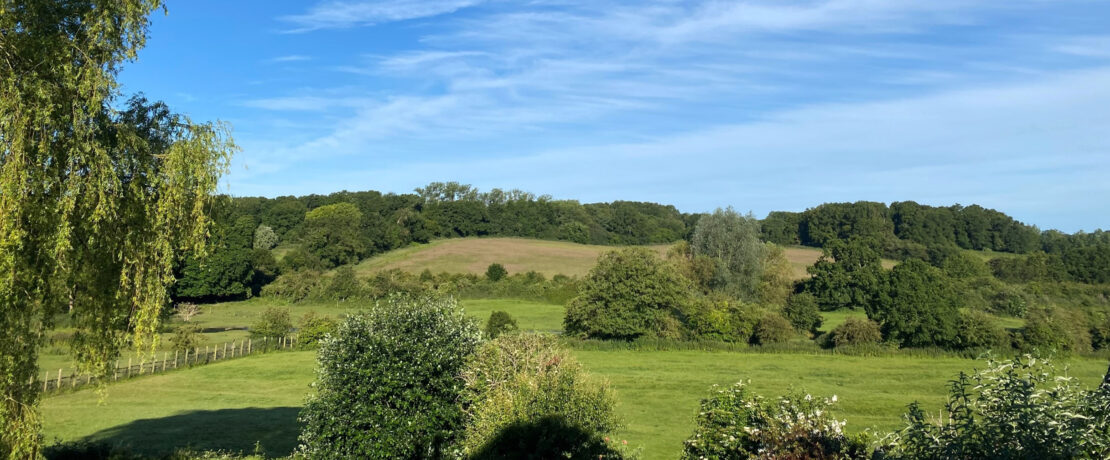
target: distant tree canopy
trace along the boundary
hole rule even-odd
[[[692,237],[691,246],[694,254],[708,256],[718,265],[711,286],[742,299],[753,300],[758,296],[761,277],[763,270],[764,246],[760,239],[760,230],[759,223],[752,215],[742,216],[730,207],[726,209],[718,209],[712,214],[702,217],[698,222]]]
[[[304,248],[312,253],[330,267],[356,262],[365,250],[364,240],[358,237],[363,215],[355,205],[348,203],[337,203],[316,208],[306,214],[304,221]]]

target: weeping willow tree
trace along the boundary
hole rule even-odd
[[[152,352],[176,256],[186,251],[202,252],[209,225],[205,210],[235,148],[225,124],[196,124],[140,97],[120,105],[116,76],[122,63],[133,60],[146,39],[150,13],[161,7],[160,0],[0,0],[0,351],[0,458],[41,458],[40,422],[38,416],[37,351],[57,318],[67,314],[76,331],[70,347],[81,370],[105,377],[123,345]]]

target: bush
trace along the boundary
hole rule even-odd
[[[293,328],[288,308],[268,307],[262,314],[259,320],[250,326],[249,330],[252,336],[256,337],[277,338],[283,337],[289,334]]]
[[[328,334],[333,333],[336,327],[336,323],[332,318],[324,316],[317,316],[315,312],[311,311],[304,314],[300,322],[300,326],[298,330],[298,338],[297,343],[299,348],[313,348],[319,345]]]
[[[969,349],[982,348],[1000,349],[1009,348],[1009,335],[990,315],[976,311],[961,313],[957,323],[957,333],[954,345],[959,348]]]
[[[1075,378],[1058,374],[1052,364],[1045,360],[1027,357],[1018,360],[997,362],[988,361],[987,368],[970,376],[961,373],[950,385],[946,414],[938,419],[929,416],[915,403],[908,409],[906,427],[893,437],[889,454],[893,458],[916,459],[967,459],[990,458],[1013,459],[1110,459],[1110,385],[1086,392]]]
[[[791,324],[796,330],[809,332],[815,334],[823,322],[816,299],[812,294],[804,292],[791,295],[787,300],[786,304],[783,310],[783,315]]]
[[[467,360],[478,344],[480,331],[472,319],[463,314],[454,300],[427,296],[411,297],[393,296],[365,311],[347,318],[319,348],[315,395],[310,397],[301,413],[302,432],[299,453],[308,458],[445,458],[463,420],[463,413],[458,403],[464,383],[459,377]]]
[[[204,344],[204,339],[200,332],[199,326],[194,323],[189,323],[177,327],[170,339],[170,343],[173,350],[178,351],[190,351]]]
[[[353,268],[348,265],[337,268],[331,280],[326,289],[325,296],[331,300],[345,301],[351,299],[360,297],[363,290]]]
[[[768,312],[760,319],[755,328],[751,341],[755,344],[763,345],[787,342],[794,336],[795,332],[791,323],[780,315],[773,312]]]
[[[564,324],[567,333],[593,338],[620,339],[634,339],[641,336],[659,334],[661,326],[669,323],[664,319],[671,316],[689,302],[691,287],[689,281],[682,277],[673,266],[662,261],[651,250],[644,248],[629,248],[609,252],[602,255],[596,265],[581,283],[578,295],[568,304]]]
[[[699,297],[691,300],[681,309],[682,325],[687,339],[699,339],[746,343],[750,341],[756,327],[764,312],[754,307],[724,296],[713,296]]]
[[[1026,351],[1038,350],[1044,352],[1053,351],[1077,353],[1091,351],[1092,347],[1092,339],[1086,318],[1079,312],[1075,312],[1060,308],[1037,308],[1029,311],[1026,317],[1026,324],[1020,335],[1020,348]]]
[[[470,459],[501,458],[615,458],[621,455],[605,444],[605,435],[619,427],[614,413],[615,399],[606,385],[592,381],[569,352],[557,345],[557,339],[551,336],[532,334],[505,335],[484,344],[469,361],[463,375],[466,385],[463,399],[468,416],[462,444],[463,453]]]
[[[486,324],[485,329],[486,336],[491,339],[495,339],[503,333],[518,331],[519,327],[516,320],[508,313],[503,311],[493,311]]]
[[[750,391],[744,383],[738,383],[728,388],[713,387],[711,397],[702,400],[694,434],[686,440],[682,458],[691,460],[708,458],[725,459],[871,459],[872,450],[865,437],[848,437],[843,431],[845,422],[833,419],[828,409],[836,402],[836,395],[829,399],[815,398],[809,395],[792,394],[769,402]]]
[[[879,325],[873,321],[861,318],[848,318],[845,322],[833,329],[831,333],[831,341],[835,347],[870,345],[877,344],[882,340],[882,336]]]
[[[494,263],[489,265],[486,271],[486,275],[487,279],[493,282],[499,281],[503,278],[508,274],[507,270],[500,263]]]
[[[298,302],[309,298],[313,293],[319,289],[322,283],[322,276],[318,271],[305,270],[285,273],[278,277],[271,283],[265,286],[262,290],[262,297],[271,297],[283,299],[290,302]]]

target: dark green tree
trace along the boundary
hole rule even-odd
[[[493,263],[488,266],[486,272],[486,278],[491,281],[495,282],[499,281],[505,277],[508,273],[504,266],[498,263]]]
[[[882,290],[884,273],[879,254],[873,247],[874,240],[854,238],[846,241],[836,240],[829,242],[823,250],[823,254],[815,264],[807,269],[812,276],[805,286],[805,291],[813,294],[822,310],[834,310],[842,308],[866,308],[871,305]]]
[[[606,253],[601,256],[597,264],[581,282],[578,295],[568,304],[564,323],[567,333],[596,338],[631,339],[646,335],[655,335],[690,299],[691,286],[689,281],[681,276],[675,267],[659,259],[651,250],[644,248],[629,248]]]
[[[938,269],[918,259],[912,259],[895,266],[887,278],[885,288],[877,300],[866,309],[868,317],[880,324],[885,338],[906,347],[923,347],[932,346],[947,347],[955,345],[956,323],[959,317],[959,295],[952,282]]]
[[[362,216],[361,212],[353,205],[349,203],[340,203],[318,207],[312,210],[305,217],[304,224],[304,243],[305,249],[317,256],[326,266],[331,267],[357,262],[365,250],[365,244],[360,237],[359,232]]]

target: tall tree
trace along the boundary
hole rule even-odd
[[[133,59],[145,42],[150,13],[161,5],[158,0],[75,0],[71,1],[9,0],[0,4],[0,458],[41,458],[40,424],[35,408],[39,398],[38,386],[30,383],[37,374],[38,349],[58,314],[69,314],[76,329],[72,346],[81,369],[104,376],[128,333],[138,350],[152,350],[176,254],[189,249],[201,252],[208,225],[205,208],[235,147],[224,124],[196,124],[184,117],[172,115],[164,105],[134,99],[122,113],[112,109],[118,95],[116,76],[122,62]]]
[[[717,287],[732,295],[748,300],[757,300],[762,270],[764,245],[760,240],[760,224],[752,215],[742,216],[730,207],[724,210],[718,209],[712,214],[701,218],[697,223],[691,244],[694,254],[710,256],[718,261]]]
[[[356,262],[365,250],[365,246],[359,235],[360,224],[362,219],[362,214],[352,203],[339,203],[315,208],[306,215],[304,223],[305,233],[305,245],[307,249],[331,266],[336,266]]]

